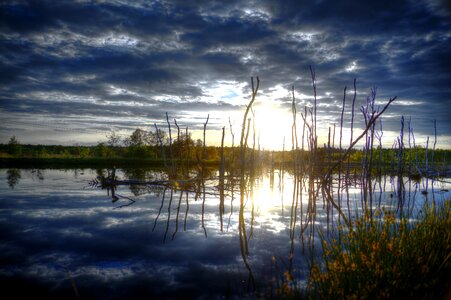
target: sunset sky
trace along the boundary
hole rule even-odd
[[[246,102],[250,99],[250,76],[259,76],[261,83],[255,106],[257,134],[264,149],[281,148],[285,135],[287,147],[291,147],[291,87],[294,86],[298,112],[312,106],[312,90],[309,66],[315,67],[317,81],[320,146],[326,140],[328,126],[339,125],[344,86],[348,88],[344,127],[349,128],[354,77],[357,81],[356,122],[357,132],[362,129],[362,114],[358,111],[373,87],[377,87],[377,104],[382,105],[391,97],[398,97],[383,117],[384,145],[390,148],[399,131],[401,115],[411,120],[417,144],[425,146],[427,136],[434,137],[433,119],[437,121],[438,147],[451,149],[451,5],[445,0],[413,1],[192,1],[188,0],[172,1],[1,1],[0,6],[0,143],[6,143],[13,134],[23,143],[39,144],[92,145],[106,140],[106,134],[115,131],[124,138],[135,129],[153,129],[154,123],[167,129],[165,112],[182,127],[188,126],[195,138],[201,137],[200,132],[209,113],[207,144],[219,144],[223,125],[229,130],[229,117],[233,125],[236,145]],[[232,135],[227,131],[226,141],[230,144]]]

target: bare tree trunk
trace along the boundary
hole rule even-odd
[[[221,162],[219,178],[219,182],[220,202],[219,208],[220,220],[220,227],[221,233],[223,230],[223,223],[224,203],[224,182],[225,164],[224,147],[225,127],[222,128],[221,151],[221,154],[220,152],[221,158]]]
[[[206,120],[205,124],[204,122],[203,131],[203,160],[206,160],[207,156],[206,149],[206,129],[209,119],[209,113]]]
[[[162,155],[164,163],[165,168],[167,169],[167,163],[165,153],[163,142],[159,133],[159,130],[155,122],[154,125],[156,130],[157,138],[160,144],[161,148]]]
[[[245,155],[245,146],[244,141],[245,143],[246,122],[247,117],[252,105],[255,100],[257,92],[258,91],[260,82],[258,76],[257,79],[257,84],[255,88],[254,86],[254,82],[253,77],[251,77],[252,93],[251,99],[248,105],[247,105],[245,113],[243,119],[241,135],[240,142],[240,153],[241,167],[244,171]]]
[[[166,111],[166,117],[168,126],[169,136],[169,147],[171,163],[172,168],[171,173],[172,173],[171,176],[175,176],[176,175],[176,171],[175,169],[173,153],[172,144],[171,126],[169,120],[168,114]]]
[[[176,147],[177,152],[176,155],[178,159],[181,159],[181,146],[180,133],[180,129],[175,118],[174,117],[174,122],[177,129],[177,149]]]
[[[433,121],[434,125],[434,139],[433,150],[431,156],[431,168],[432,172],[435,172],[434,167],[434,156],[436,147],[437,139],[437,130],[436,121],[435,118]]]
[[[346,92],[347,88],[346,86],[344,87],[343,96],[342,107],[340,121],[340,130],[339,147],[339,151],[341,155],[342,149],[343,129],[343,121],[346,99]],[[342,165],[341,163],[338,167],[338,186],[337,190],[338,204],[341,209],[341,201],[342,203],[341,194],[341,188],[342,184],[341,180],[342,174]]]
[[[330,179],[331,174],[335,168],[336,168],[346,159],[353,148],[363,137],[367,135],[368,131],[374,123],[385,111],[389,106],[397,97],[395,96],[394,98],[390,98],[383,108],[380,112],[373,111],[368,120],[366,127],[362,133],[353,141],[351,143],[348,149],[342,154],[340,159],[331,166],[329,168],[323,178],[323,185],[327,183]],[[332,197],[330,193],[327,188],[322,190],[327,194],[325,195],[331,203],[338,211],[343,218],[344,222],[348,225],[350,225],[349,221],[335,202]]]
[[[187,167],[189,173],[190,162],[191,158],[190,144],[190,140],[188,131],[188,127],[186,127],[185,131],[185,135],[186,151]]]

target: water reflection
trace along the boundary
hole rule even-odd
[[[7,181],[10,188],[13,189],[19,182],[22,177],[22,171],[19,169],[13,168],[15,169],[9,169],[5,172],[7,172]],[[42,181],[45,179],[44,174],[45,176],[45,171],[41,169],[28,169],[27,172],[31,179],[36,180]]]
[[[44,174],[45,176],[45,171],[41,169],[32,169],[31,168],[30,173],[33,179],[36,179],[42,181],[45,179]]]
[[[165,195],[169,192],[166,224],[163,243],[167,241],[171,218],[171,211],[175,211],[175,228],[171,236],[174,241],[179,229],[179,220],[183,196],[186,204],[183,228],[185,232],[189,210],[190,195],[196,201],[202,198],[200,217],[200,222],[205,238],[209,237],[205,221],[205,206],[208,196],[218,200],[216,217],[219,223],[214,230],[224,231],[224,214],[228,211],[228,232],[234,209],[233,199],[239,196],[238,217],[238,233],[240,253],[244,265],[248,272],[247,285],[247,291],[255,291],[255,278],[249,258],[251,254],[249,250],[249,244],[254,236],[254,229],[257,209],[259,218],[264,220],[265,225],[272,226],[281,226],[277,232],[288,231],[289,237],[289,245],[287,265],[287,271],[290,275],[295,268],[294,261],[296,250],[296,245],[300,243],[301,255],[307,254],[311,256],[318,255],[316,247],[315,236],[319,227],[329,233],[331,227],[335,222],[339,224],[344,214],[350,219],[354,218],[359,212],[381,210],[381,207],[398,211],[399,215],[407,214],[413,216],[415,215],[414,209],[418,207],[415,202],[421,182],[394,176],[381,175],[372,179],[359,177],[356,172],[349,175],[335,175],[330,188],[332,194],[334,185],[341,181],[341,192],[336,192],[335,198],[342,211],[336,211],[330,203],[319,197],[320,189],[318,179],[314,176],[302,176],[301,172],[279,170],[278,192],[274,196],[274,169],[270,169],[266,176],[263,171],[257,176],[248,174],[238,181],[232,176],[221,176],[216,180],[205,180],[200,176],[191,180],[167,181],[163,180],[149,181],[150,177],[143,172],[140,177],[141,185],[146,187],[148,193],[164,189],[161,204],[152,231],[154,231],[165,202]],[[290,203],[284,207],[283,201],[286,196],[285,185],[291,199]],[[130,191],[138,178],[135,172],[130,185]],[[274,209],[279,203],[281,210],[279,215]],[[433,197],[436,197],[433,183],[431,187]],[[226,207],[226,198],[230,198],[230,205]],[[129,172],[124,171],[124,177],[129,176]],[[288,221],[276,221],[277,217]],[[420,202],[429,201],[427,197]],[[279,197],[280,203],[274,201]],[[177,204],[172,208],[174,200]],[[436,182],[446,183],[444,180]],[[390,186],[387,190],[387,181]]]
[[[7,178],[8,186],[12,189],[19,183],[21,176],[21,171],[18,169],[8,169],[7,172]]]
[[[301,172],[273,168],[239,177],[226,173],[221,179],[217,170],[204,170],[204,178],[192,171],[190,179],[169,180],[163,172],[156,170],[80,170],[72,173],[55,170],[45,170],[45,180],[36,180],[36,172],[21,169],[13,191],[10,187],[11,170],[1,170],[2,185],[0,189],[0,254],[0,281],[11,283],[10,287],[30,287],[32,281],[36,283],[28,290],[41,294],[43,290],[65,298],[74,297],[73,281],[81,298],[120,298],[145,296],[157,298],[174,298],[178,296],[213,298],[228,295],[241,298],[246,295],[269,296],[292,277],[305,279],[308,262],[311,256],[321,254],[317,236],[319,230],[332,233],[341,216],[335,208],[323,200],[316,176],[302,176]],[[372,191],[365,204],[361,199],[363,185],[356,173],[348,178],[342,173],[340,199],[336,190],[332,188],[335,201],[340,204],[349,220],[364,207],[385,208],[411,215],[426,201],[441,201],[450,196],[449,189],[450,183],[445,180],[415,181],[402,177],[403,185],[399,186],[399,177],[386,175],[378,176],[366,184]],[[331,186],[337,188],[338,175],[334,175]],[[91,179],[94,187],[85,188]],[[427,185],[428,193],[422,194]]]

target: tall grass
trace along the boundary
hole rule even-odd
[[[313,264],[310,269],[309,288],[309,295],[311,299],[444,299],[450,293],[451,275],[451,199],[436,205],[426,204],[415,220],[404,217],[396,218],[393,212],[380,209],[372,219],[369,214],[357,218],[349,229],[338,225],[336,238],[328,238],[323,235],[322,240],[323,251],[322,260]]]

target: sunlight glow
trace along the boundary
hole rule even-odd
[[[291,133],[292,117],[290,112],[275,105],[268,104],[264,104],[255,108],[255,125],[257,144],[260,140],[260,145],[262,149],[282,149],[284,138],[285,137],[285,149],[289,148],[290,136],[285,136],[287,134]],[[251,138],[249,141],[251,146],[252,141]]]

